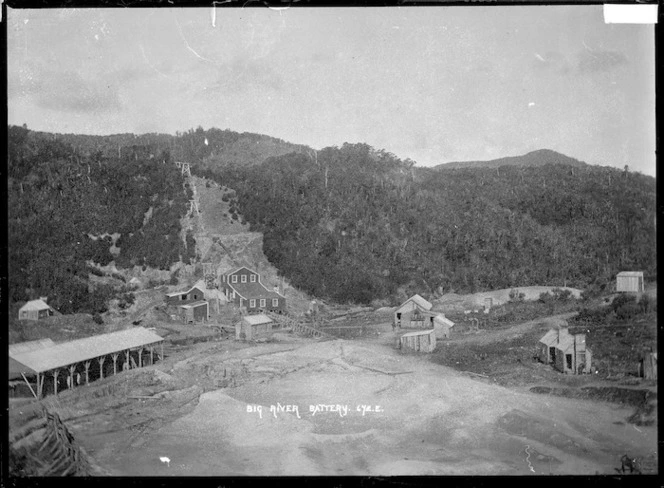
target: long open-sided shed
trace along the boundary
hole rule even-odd
[[[134,328],[85,338],[58,344],[50,344],[46,343],[36,344],[25,343],[13,345],[9,352],[10,360],[10,377],[22,377],[36,398],[43,397],[44,382],[48,374],[52,375],[54,394],[58,391],[58,377],[64,369],[67,387],[74,387],[74,375],[80,380],[80,373],[84,373],[86,385],[90,380],[89,376],[90,368],[95,359],[98,363],[99,378],[104,378],[104,363],[109,356],[113,363],[113,375],[118,371],[118,356],[123,355],[120,370],[143,366],[143,355],[149,353],[150,364],[154,363],[155,348],[158,344],[161,348],[158,356],[163,359],[163,338],[155,333],[142,327]],[[36,392],[28,380],[28,377],[36,377]]]

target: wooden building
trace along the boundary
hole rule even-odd
[[[257,338],[269,336],[271,334],[274,321],[264,314],[257,314],[255,315],[249,315],[245,316],[237,323],[235,328],[237,340],[253,340]]]
[[[434,329],[431,330],[417,331],[406,333],[400,337],[399,348],[403,350],[422,352],[425,352],[429,353],[434,351],[436,347],[436,335]]]
[[[179,314],[184,324],[202,322],[208,321],[210,316],[209,309],[209,305],[207,301],[199,301],[183,305],[179,305],[178,308]]]
[[[640,271],[624,271],[617,274],[616,281],[616,292],[629,292],[638,293],[644,291],[644,273]]]
[[[44,296],[39,299],[30,301],[25,304],[19,309],[18,318],[21,320],[39,320],[54,315],[54,310],[46,303],[46,299]]]
[[[166,304],[169,306],[176,306],[188,304],[204,300],[205,296],[205,288],[200,286],[198,283],[189,289],[172,293],[166,294]]]
[[[404,302],[394,313],[394,325],[398,328],[433,328],[435,313],[430,312],[433,306],[432,304],[417,294]]]
[[[276,290],[270,290],[263,285],[259,274],[249,268],[243,267],[231,272],[222,274],[221,279],[220,287],[229,302],[233,302],[238,306],[246,310],[250,314],[267,312],[284,313],[286,310],[286,298]]]
[[[547,332],[538,343],[538,357],[540,361],[546,364],[551,364],[559,371],[568,374],[579,374],[591,372],[592,357],[592,351],[586,344],[585,334],[570,334],[569,329],[565,327],[557,329],[552,329]]]

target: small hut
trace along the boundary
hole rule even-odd
[[[592,354],[590,348],[586,347],[585,334],[579,334],[573,335],[569,333],[567,328],[561,328],[559,340],[555,348],[555,354],[554,367],[561,372],[568,374],[573,374],[590,373]]]
[[[538,343],[538,359],[545,364],[552,364],[554,368],[564,373],[573,374],[590,373],[591,369],[592,356],[592,352],[590,348],[586,346],[585,334],[579,334],[571,335],[567,327],[561,327],[558,329],[551,329],[542,337]]]
[[[439,314],[434,317],[434,328],[436,339],[449,338],[450,334],[450,329],[456,324],[447,318],[446,318],[444,314]]]
[[[21,320],[39,320],[54,315],[53,309],[46,303],[47,299],[46,297],[39,298],[41,299],[29,301],[20,308],[18,318]]]
[[[616,292],[627,292],[638,293],[644,291],[644,273],[640,271],[625,271],[617,274],[616,281]]]
[[[178,307],[179,314],[184,324],[199,322],[206,322],[209,318],[209,305],[207,301],[198,301],[190,304],[182,305]]]
[[[399,347],[403,350],[408,350],[420,352],[425,352],[429,353],[434,351],[436,346],[436,334],[434,329],[429,330],[409,332],[400,337]]]
[[[262,336],[268,336],[272,332],[273,320],[265,314],[258,314],[256,315],[248,315],[243,317],[235,326],[236,336],[236,340],[252,340]]]

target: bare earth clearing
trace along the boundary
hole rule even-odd
[[[191,351],[169,357],[160,367],[178,378],[204,381],[218,374],[222,365],[241,371],[233,385],[208,391],[189,404],[185,415],[144,429],[138,436],[119,429],[96,433],[73,416],[69,422],[78,440],[103,468],[116,475],[197,476],[250,475],[407,475],[614,474],[621,455],[650,456],[657,450],[657,426],[637,427],[623,423],[633,410],[612,404],[542,395],[509,389],[479,380],[416,355],[405,355],[391,348],[395,337],[387,331],[368,341],[338,340],[315,342],[277,333],[277,342],[248,347],[227,341],[214,345],[200,344],[194,357]],[[148,415],[166,399],[134,401],[135,415]],[[310,404],[349,405],[345,417],[336,412],[309,413]],[[271,413],[270,406],[297,405],[299,413]],[[380,406],[380,412],[357,412],[357,405]],[[262,419],[257,412],[247,412],[247,404],[263,406]],[[159,456],[169,456],[170,467],[160,462]]]

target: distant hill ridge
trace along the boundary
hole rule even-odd
[[[577,167],[583,167],[588,166],[586,163],[549,149],[540,149],[518,156],[507,157],[485,161],[476,161],[454,162],[445,163],[435,166],[434,169],[484,168],[495,168],[503,166],[537,167],[549,164],[559,164]]]

